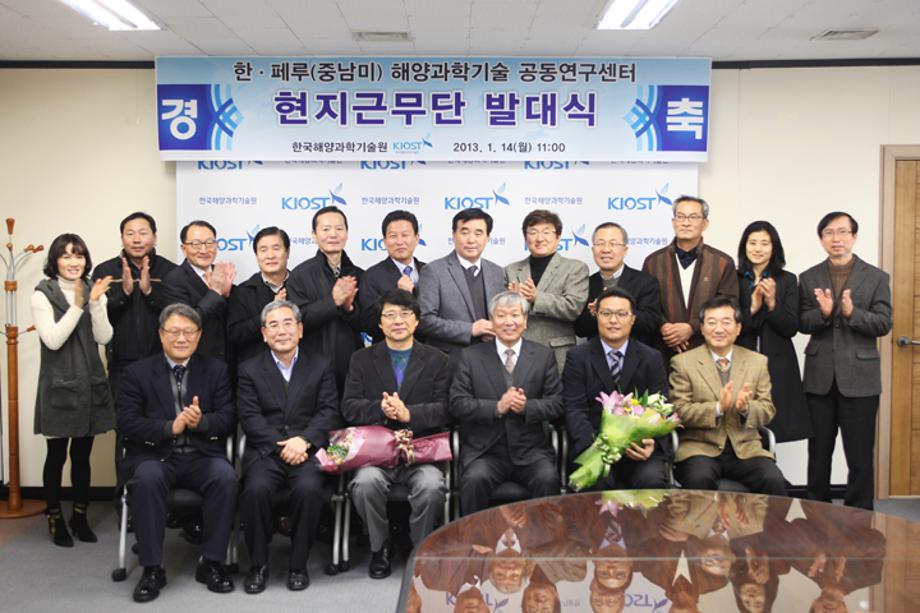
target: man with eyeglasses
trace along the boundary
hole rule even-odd
[[[226,362],[230,361],[226,332],[228,299],[233,288],[236,267],[230,262],[223,261],[217,262],[218,245],[215,227],[205,220],[194,220],[183,227],[180,232],[181,249],[185,257],[181,265],[169,272],[163,280],[164,299],[169,303],[183,303],[195,309],[202,321],[202,334],[197,351],[202,355],[219,359]]]
[[[116,405],[118,431],[124,437],[126,454],[122,466],[138,547],[139,564],[145,568],[132,596],[136,602],[155,600],[166,583],[165,571],[162,565],[167,493],[176,486],[197,491],[203,498],[203,548],[194,577],[212,592],[225,593],[234,590],[233,582],[223,566],[235,513],[238,491],[236,474],[226,455],[226,438],[236,431],[236,409],[226,363],[197,353],[202,327],[201,315],[186,304],[172,304],[164,308],[159,319],[159,336],[164,352],[135,362],[125,370]]]
[[[566,431],[571,441],[569,463],[593,443],[599,431],[603,408],[597,399],[601,393],[619,392],[623,394],[668,394],[667,372],[660,352],[630,336],[636,319],[634,298],[624,289],[615,286],[604,290],[597,299],[596,335],[587,342],[569,350],[562,376],[565,407]],[[635,444],[627,450],[624,457],[614,465],[608,476],[599,480],[592,490],[670,488],[668,468],[673,453],[670,436],[657,439],[645,439],[641,445]]]
[[[613,287],[618,287],[633,295],[635,320],[631,332],[632,337],[647,345],[654,347],[658,346],[660,337],[659,329],[662,319],[659,287],[656,279],[644,272],[631,268],[624,262],[629,249],[627,232],[621,225],[614,222],[604,222],[595,228],[592,238],[592,254],[599,271],[589,276],[588,301],[575,323],[575,331],[578,336],[590,339],[598,335],[598,323],[596,319],[597,299],[604,290]]]
[[[675,477],[684,489],[715,490],[720,479],[725,478],[740,482],[753,493],[786,496],[785,480],[774,460],[772,453],[763,448],[758,428],[767,425],[775,414],[766,357],[734,344],[741,330],[741,312],[737,299],[729,296],[716,296],[703,304],[698,314],[700,329],[706,344],[672,357],[670,380],[671,400],[683,426],[678,432],[679,446],[675,453]]]
[[[887,273],[863,261],[853,253],[859,225],[849,213],[836,211],[827,214],[818,222],[817,233],[828,258],[800,275],[800,332],[812,335],[806,348],[803,385],[810,411],[814,435],[809,441],[808,472],[808,495],[814,500],[830,502],[831,464],[838,428],[841,433],[848,470],[845,505],[872,510],[874,505],[874,455],[876,417],[881,389],[880,359],[877,340],[892,329],[892,314],[890,280]]]
[[[560,372],[564,366],[566,351],[576,343],[574,322],[584,307],[588,297],[588,268],[582,261],[564,257],[558,253],[563,228],[562,221],[556,213],[539,209],[530,212],[523,220],[522,230],[530,256],[505,267],[504,274],[508,289],[522,295],[530,304],[527,328],[524,335],[527,339],[544,344],[554,350]]]
[[[701,306],[716,295],[726,295],[738,299],[739,289],[735,266],[732,257],[703,242],[703,233],[709,226],[709,205],[701,198],[682,196],[674,201],[672,224],[676,236],[671,243],[646,257],[642,270],[655,278],[659,285],[663,320],[660,324],[658,346],[664,350],[666,357],[700,346],[703,342],[698,321],[695,316]]]
[[[262,337],[268,348],[239,366],[237,401],[241,429],[247,438],[243,459],[243,487],[239,504],[251,566],[243,584],[246,593],[255,594],[263,592],[269,579],[268,546],[273,530],[272,498],[280,489],[287,488],[290,492],[287,512],[292,530],[287,579],[287,589],[298,591],[306,589],[310,582],[306,566],[324,504],[328,499],[324,491],[326,478],[313,458],[317,450],[327,445],[330,431],[341,426],[333,365],[327,357],[298,350],[303,333],[300,310],[292,302],[277,300],[265,305],[260,315]]]
[[[352,357],[342,401],[342,415],[349,425],[383,425],[395,430],[409,430],[415,438],[444,430],[450,421],[447,408],[450,373],[448,355],[413,338],[419,322],[420,306],[410,292],[400,289],[390,289],[378,301],[378,324],[385,341],[357,351]],[[401,464],[393,468],[365,467],[356,471],[349,485],[352,502],[368,529],[372,554],[368,575],[378,580],[391,574],[392,554],[386,496],[394,484],[408,486],[411,511],[409,522],[411,543],[416,546],[433,530],[442,514],[445,497],[444,467],[431,464]]]

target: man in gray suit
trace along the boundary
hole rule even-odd
[[[479,341],[491,341],[494,337],[494,331],[488,317],[487,306],[492,297],[504,290],[504,275],[500,266],[481,257],[488,242],[493,225],[492,216],[480,209],[465,209],[456,214],[452,221],[454,252],[430,263],[420,271],[418,297],[422,313],[419,334],[425,337],[429,344],[449,354]]]
[[[576,344],[574,322],[584,308],[588,297],[588,268],[584,262],[564,257],[557,253],[562,233],[562,221],[556,213],[546,210],[533,210],[524,218],[522,230],[531,256],[505,267],[505,277],[509,290],[517,292],[530,303],[530,313],[525,338],[548,346],[555,351],[558,368],[562,370],[567,350]]]
[[[831,463],[838,427],[841,431],[848,470],[845,505],[872,510],[874,497],[874,452],[876,417],[881,389],[880,360],[876,339],[887,334],[892,327],[890,281],[887,273],[860,260],[852,251],[857,238],[858,223],[846,212],[832,212],[822,218],[816,231],[829,258],[800,275],[800,331],[812,336],[807,346],[803,384],[811,415],[814,437],[809,439],[808,484],[809,498],[830,503]]]

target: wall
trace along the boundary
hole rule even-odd
[[[771,220],[781,231],[790,271],[798,273],[824,257],[814,231],[821,214],[833,209],[847,209],[863,224],[856,250],[867,262],[879,262],[879,160],[880,145],[920,143],[920,67],[736,70],[718,70],[713,72],[711,160],[700,168],[700,193],[712,203],[712,221],[706,241],[734,254],[740,232],[749,221],[760,218]],[[30,241],[46,244],[61,231],[76,231],[85,238],[98,262],[112,256],[119,250],[117,223],[127,212],[142,208],[158,218],[161,250],[168,255],[176,251],[174,165],[160,161],[156,150],[154,116],[154,75],[152,70],[74,70],[0,70],[0,201],[3,215],[17,218],[15,241],[20,248]],[[38,354],[38,337],[29,333],[20,345],[20,397],[23,485],[40,485],[45,443],[31,433]],[[20,270],[19,325],[31,324],[27,299],[41,275],[42,260],[34,256]],[[793,483],[804,483],[805,443],[781,444],[779,463]],[[99,439],[94,457],[94,485],[112,485],[112,435]],[[845,482],[845,466],[840,456],[835,459],[834,483]],[[3,392],[3,429],[6,436],[6,396]],[[6,367],[3,355],[2,372],[4,390]],[[4,466],[8,448],[4,439]]]

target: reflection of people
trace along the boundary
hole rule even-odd
[[[597,579],[593,579],[589,586],[589,602],[593,613],[619,613],[625,608],[625,590],[621,589],[611,589],[603,586]]]
[[[490,613],[490,609],[486,602],[481,591],[476,587],[471,587],[457,595],[454,607],[453,609],[454,613]]]
[[[548,579],[538,567],[532,574],[529,582],[523,593],[521,605],[522,613],[561,613],[561,603],[560,596],[555,584]]]

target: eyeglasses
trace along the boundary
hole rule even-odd
[[[597,312],[598,319],[609,320],[614,319],[621,323],[629,320],[633,315],[633,313],[626,311],[613,311],[605,309]]]
[[[203,249],[203,248],[209,250],[214,249],[218,244],[216,240],[212,239],[209,239],[205,241],[197,241],[185,242],[182,244],[194,251],[199,251]]]
[[[295,329],[298,323],[296,319],[290,318],[279,321],[272,321],[264,326],[270,333],[275,334],[282,330],[282,329],[288,331]]]
[[[710,328],[715,328],[720,327],[725,328],[729,328],[733,326],[737,323],[735,319],[731,318],[716,319],[712,318],[709,318],[703,321],[704,325]]]
[[[595,248],[602,249],[609,247],[613,249],[623,248],[627,246],[625,243],[613,241],[606,241],[601,240],[597,241],[593,241],[593,245]]]
[[[697,223],[704,219],[702,215],[696,213],[687,215],[688,214],[678,213],[673,216],[673,219],[679,222],[683,222],[688,221],[692,223]]]
[[[821,236],[824,238],[831,238],[837,236],[844,238],[849,236],[853,234],[852,229],[841,228],[836,230],[832,229],[826,229],[821,232]]]
[[[529,238],[536,238],[538,237],[550,239],[556,236],[555,230],[545,230],[541,231],[535,230],[527,230],[525,235]]]
[[[381,313],[381,317],[389,322],[393,322],[398,318],[403,321],[407,321],[411,319],[415,315],[414,311],[410,310],[402,310],[400,311],[390,311]]]
[[[200,329],[177,329],[179,328],[169,329],[161,328],[161,331],[171,340],[177,340],[181,337],[188,339],[192,339],[200,333]]]

